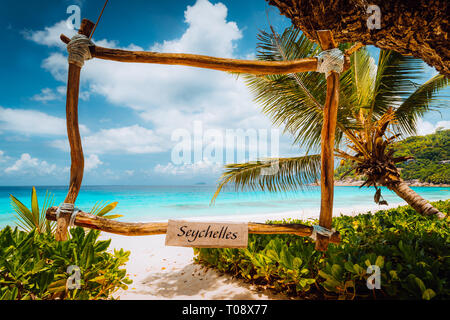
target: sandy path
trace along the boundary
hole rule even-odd
[[[165,236],[161,235],[148,237],[124,237],[113,235],[109,236],[112,240],[111,248],[123,248],[131,251],[130,259],[126,267],[129,277],[133,282],[127,291],[121,290],[114,295],[122,300],[132,299],[137,300],[169,299],[192,300],[209,299],[216,300],[231,300],[288,299],[284,296],[272,294],[269,290],[260,291],[254,286],[245,283],[226,274],[222,275],[213,270],[206,270],[193,262],[193,248],[169,247],[164,246]]]
[[[136,300],[141,299],[150,300],[165,299],[198,300],[206,299],[217,300],[237,300],[288,299],[288,297],[279,294],[275,294],[268,290],[263,290],[225,274],[221,274],[213,270],[206,270],[193,262],[193,248],[165,246],[165,235],[131,237],[102,233],[101,239],[112,239],[110,250],[123,248],[131,252],[129,261],[126,266],[129,277],[133,282],[126,291],[120,290],[114,296],[124,300],[131,299]],[[263,222],[269,219],[293,218],[308,219],[318,218],[318,213],[317,211],[291,212],[281,214],[233,217],[233,221],[244,221]],[[359,208],[335,209],[334,216],[345,215],[352,215],[369,210],[386,209],[387,207],[374,206]],[[225,216],[224,217],[192,218],[188,220],[216,221],[224,220]],[[398,206],[400,204],[391,204],[389,208]]]

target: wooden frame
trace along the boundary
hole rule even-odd
[[[202,55],[121,50],[105,48],[93,45],[89,49],[93,58],[123,62],[164,64],[169,65],[182,65],[230,72],[247,73],[258,75],[277,74],[285,74],[316,71],[318,62],[317,58],[309,58],[292,61],[259,61],[230,59],[211,57]],[[324,119],[322,131],[321,150],[321,204],[319,225],[327,229],[331,229],[333,202],[334,176],[334,155],[333,151],[335,136],[337,113],[339,98],[339,74],[334,72],[327,76],[327,88],[326,101],[324,107]],[[78,102],[80,75],[81,67],[69,62],[66,108],[67,129],[71,152],[71,163],[70,186],[65,202],[74,204],[80,189],[84,170],[84,158],[78,124]],[[94,216],[84,212],[79,212],[75,220],[75,225],[125,235],[139,235],[162,234],[166,232],[167,223],[129,223],[114,221]],[[288,233],[303,236],[310,236],[314,229],[310,226],[297,224],[273,225],[249,223],[249,232],[266,234],[281,233]],[[67,239],[67,230],[71,212],[61,212],[59,218],[56,217],[56,207],[51,207],[46,214],[48,220],[57,220],[56,240],[63,240]],[[317,34],[319,42],[323,50],[327,50],[337,47],[331,32],[327,30],[319,30]],[[317,233],[316,250],[325,251],[329,242],[339,243],[340,237],[338,232],[333,232],[332,237],[327,237]],[[80,27],[79,33],[89,37],[95,24],[84,18]],[[350,66],[349,55],[358,49],[361,45],[357,45],[346,51],[345,56],[344,71]],[[68,37],[61,35],[61,40],[66,44],[71,41]]]
[[[80,211],[78,212],[74,221],[74,225],[86,228],[94,229],[116,234],[130,236],[140,236],[166,234],[168,222],[131,223],[125,222],[121,222],[104,218]],[[292,234],[300,236],[311,236],[313,231],[313,227],[301,224],[275,224],[253,223],[251,221],[248,225],[248,232],[255,234]],[[48,220],[57,221],[56,214],[57,207],[52,207],[47,210],[46,217]],[[339,232],[334,232],[331,236],[329,241],[333,243],[340,243],[340,236]]]
[[[71,153],[71,164],[69,190],[64,202],[74,204],[78,195],[81,186],[84,170],[84,158],[81,139],[79,130],[78,117],[78,108],[79,88],[81,67],[69,62],[66,103],[66,120],[68,137]],[[57,220],[57,226],[55,235],[56,241],[67,240],[67,229],[70,217],[70,215],[64,212],[61,212],[60,219]],[[83,19],[78,33],[89,37],[93,29],[95,24],[87,19]]]
[[[339,91],[340,85],[338,73],[333,71],[326,77],[327,87],[326,99],[323,112],[323,125],[321,135],[321,201],[319,225],[327,229],[331,229],[334,191],[334,148],[335,134],[337,119],[337,114],[339,99]],[[327,30],[321,30],[316,33],[320,44],[323,50],[328,50],[338,47],[334,40],[331,31]],[[328,237],[317,233],[316,250],[325,251],[328,246]]]

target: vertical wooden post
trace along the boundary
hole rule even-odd
[[[66,106],[66,118],[68,138],[69,140],[71,152],[71,165],[69,190],[64,202],[74,204],[80,189],[84,170],[84,159],[78,121],[78,108],[79,88],[81,67],[69,62],[67,87]],[[61,211],[57,224],[55,239],[58,241],[67,240],[67,230],[71,214]],[[89,37],[94,27],[94,23],[86,19],[83,19],[78,33]]]
[[[330,230],[332,223],[333,200],[334,190],[334,148],[336,124],[337,120],[337,115],[339,100],[339,91],[340,85],[339,78],[339,74],[334,72],[327,76],[327,86],[326,101],[324,107],[323,126],[321,136],[321,207],[320,212],[319,225]],[[337,47],[330,30],[320,30],[317,33],[320,44],[323,50],[329,50]],[[328,246],[329,241],[328,237],[318,234],[315,249],[321,251],[326,251]]]

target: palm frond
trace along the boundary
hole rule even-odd
[[[44,230],[47,232],[53,233],[55,231],[56,227],[56,223],[52,221],[46,219],[46,213],[48,209],[49,208],[53,206],[55,202],[54,197],[54,195],[48,192],[48,190],[47,189],[44,199],[44,203],[41,209],[41,214],[40,219],[42,222],[42,226],[43,224],[42,230]]]
[[[17,218],[20,225],[25,231],[30,231],[36,228],[38,228],[39,224],[37,223],[35,218],[33,215],[32,211],[31,211],[19,200],[12,195],[10,193],[10,199],[12,208],[15,212],[18,215],[13,215]]]
[[[40,232],[41,232],[43,224],[44,221],[40,220],[40,214],[38,201],[35,187],[32,187],[31,202],[31,210],[33,217],[34,222],[35,220],[36,227],[39,233]]]
[[[416,134],[417,124],[418,119],[422,117],[427,112],[435,108],[439,108],[443,106],[448,106],[448,99],[440,100],[437,98],[440,91],[449,85],[450,79],[442,74],[437,74],[421,85],[407,98],[402,103],[395,111],[395,115],[398,122],[397,126],[399,131],[405,134]],[[440,98],[448,98],[447,96],[441,95]]]
[[[17,219],[16,224],[24,230],[29,232],[36,229],[38,233],[48,232],[53,232],[56,225],[46,219],[46,212],[49,207],[53,206],[54,202],[54,196],[47,191],[44,199],[44,203],[41,209],[39,209],[38,200],[35,188],[33,186],[31,196],[31,210],[26,207],[23,203],[12,195],[10,195],[11,205],[15,213],[14,215]]]
[[[229,184],[233,184],[236,190],[243,189],[270,191],[270,192],[291,190],[299,188],[309,183],[314,182],[320,178],[320,155],[307,155],[302,157],[282,158],[276,158],[240,164],[229,164],[225,166],[226,170],[221,177],[216,191],[211,201],[213,203],[224,187]]]
[[[124,216],[119,214],[114,215],[110,215],[106,216],[107,213],[115,209],[118,203],[119,202],[109,202],[111,203],[101,201],[97,201],[94,205],[90,212],[90,214],[95,215],[106,218],[113,219]]]
[[[374,95],[371,104],[370,111],[375,116],[385,113],[389,107],[394,107],[398,106],[415,91],[418,86],[416,82],[420,79],[423,68],[423,61],[410,56],[406,56],[391,50],[381,50],[379,56],[377,71],[374,87]]]
[[[309,72],[287,75],[271,75],[265,76],[243,75],[244,80],[255,97],[255,101],[263,106],[263,112],[269,115],[276,126],[284,126],[284,130],[293,135],[295,139],[294,143],[303,145],[308,150],[312,147],[319,146],[322,121],[322,112],[326,89],[326,81],[323,76],[315,72]],[[271,61],[278,60],[292,60],[315,56],[320,51],[318,46],[309,40],[298,30],[294,28],[287,28],[282,35],[277,35],[272,29],[272,34],[261,31],[258,37],[258,59]]]

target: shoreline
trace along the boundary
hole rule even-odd
[[[450,187],[450,184],[436,184],[424,182],[420,182],[419,180],[405,180],[404,182],[410,187]],[[339,180],[335,180],[334,186],[344,187],[348,187],[350,186],[355,187],[355,186],[359,187],[366,181],[362,180],[354,179],[350,178],[350,179]],[[314,183],[313,183],[307,185],[314,186],[320,186],[320,184],[316,182]]]
[[[133,216],[134,222],[140,222],[144,223],[151,222],[167,222],[169,219],[174,220],[201,221],[228,222],[232,221],[241,222],[245,221],[252,222],[259,222],[263,223],[269,220],[291,219],[310,220],[318,219],[320,214],[320,207],[308,208],[278,212],[260,213],[251,214],[247,213],[231,215],[194,216],[179,218],[162,218],[148,219],[148,216]],[[333,217],[344,215],[354,216],[355,215],[395,208],[399,206],[407,205],[406,201],[400,201],[393,203],[389,203],[389,205],[380,205],[373,203],[369,205],[364,205],[340,207],[333,207]]]

